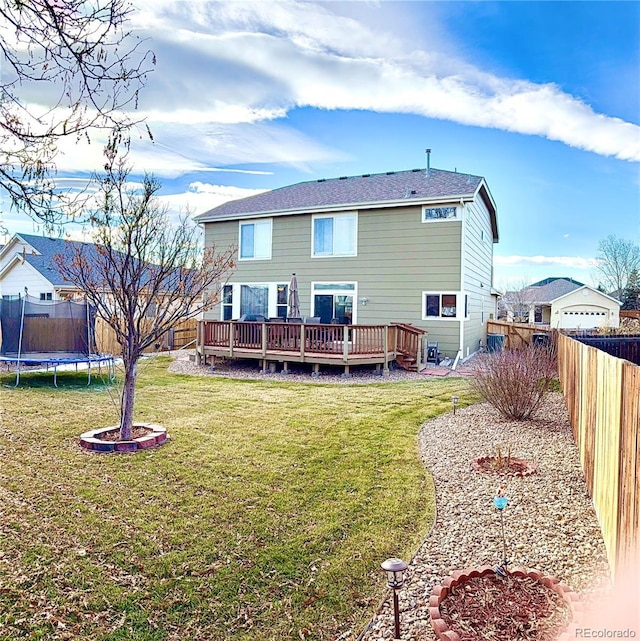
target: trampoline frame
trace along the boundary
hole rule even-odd
[[[97,364],[99,374],[102,370],[102,363],[106,364],[110,383],[115,379],[115,361],[112,355],[95,354],[87,355],[82,354],[74,355],[67,354],[63,356],[53,353],[47,354],[43,353],[39,356],[13,355],[12,354],[0,356],[0,362],[13,363],[17,364],[15,387],[19,384],[21,372],[21,365],[43,365],[47,374],[50,366],[53,366],[54,380],[54,386],[57,387],[57,368],[62,365],[76,365],[75,370],[77,373],[79,364],[87,364],[87,385],[91,384],[91,367],[93,363]]]

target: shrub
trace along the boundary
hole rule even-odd
[[[502,414],[508,418],[519,420],[530,419],[541,403],[546,393],[552,390],[557,373],[555,349],[547,346],[533,345],[520,350],[508,350],[482,355],[479,358],[474,377],[470,381],[472,387],[481,397],[492,405]]]

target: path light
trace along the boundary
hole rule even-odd
[[[503,516],[503,512],[508,503],[508,499],[505,495],[505,490],[504,485],[500,485],[494,498],[493,501],[494,506],[498,509],[500,516],[502,540],[503,552],[503,559],[502,566],[498,565],[494,569],[494,571],[501,576],[506,576],[507,570],[506,542],[505,540]]]
[[[455,416],[456,408],[458,404],[459,398],[457,395],[453,395],[455,396],[452,396],[453,410],[454,417]]]
[[[397,590],[401,589],[404,583],[404,572],[408,567],[407,563],[400,559],[396,558],[391,558],[384,561],[381,565],[382,569],[387,573],[387,585],[393,592],[394,615],[395,635],[396,640],[400,638],[399,608]]]

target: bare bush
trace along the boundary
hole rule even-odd
[[[470,381],[473,388],[481,397],[492,405],[507,418],[519,420],[528,420],[532,417],[540,405],[546,393],[552,389],[557,374],[556,353],[552,346],[532,345],[520,350],[507,350],[483,355],[479,358],[474,377]]]

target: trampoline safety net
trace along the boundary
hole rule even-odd
[[[1,335],[0,356],[39,354],[49,354],[62,353],[89,356],[95,344],[94,328],[95,324],[95,316],[85,303],[66,301],[43,301],[28,295],[0,301],[0,329]]]

